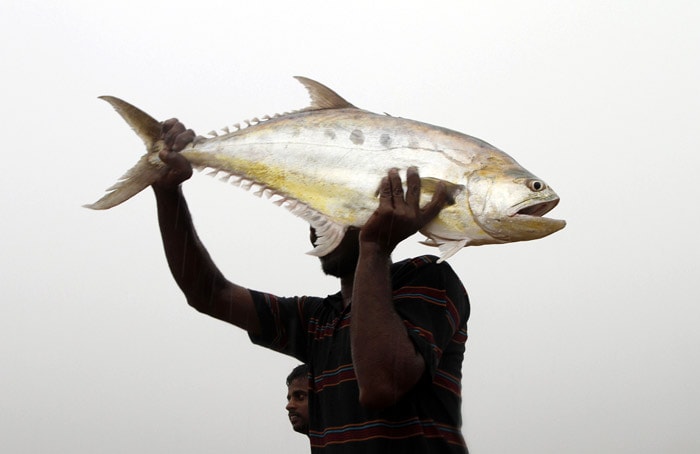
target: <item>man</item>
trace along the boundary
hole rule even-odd
[[[378,208],[362,228],[349,229],[339,246],[321,259],[323,272],[340,278],[340,292],[325,298],[311,297],[284,298],[248,289],[227,280],[213,262],[197,235],[180,185],[192,175],[191,165],[177,152],[194,139],[194,133],[174,118],[163,123],[162,134],[165,145],[159,156],[169,169],[153,185],[157,203],[160,229],[170,270],[190,305],[199,311],[247,330],[252,342],[292,356],[309,365],[309,438],[313,452],[410,453],[463,453],[467,451],[461,432],[461,370],[470,304],[463,286],[448,264],[436,262],[436,257],[425,256],[392,264],[390,255],[396,246],[432,220],[447,202],[446,189],[440,184],[431,200],[423,209],[419,207],[420,179],[416,168],[407,169],[405,196],[398,170],[392,169],[380,183]],[[312,228],[310,241],[317,239]]]
[[[294,431],[304,434],[308,436],[309,428],[308,389],[308,365],[302,364],[293,369],[286,379],[287,391],[287,402],[286,409]]]

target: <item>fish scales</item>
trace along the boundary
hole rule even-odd
[[[442,261],[465,246],[529,240],[544,237],[564,227],[566,222],[543,217],[560,199],[549,186],[523,168],[507,154],[479,139],[441,127],[393,116],[381,115],[356,108],[325,86],[306,78],[298,78],[311,93],[312,105],[306,109],[254,123],[242,129],[209,138],[199,138],[180,153],[197,169],[212,168],[214,173],[233,177],[235,182],[245,181],[248,188],[256,186],[294,213],[308,221],[320,234],[312,254],[322,256],[334,249],[350,226],[361,227],[376,208],[378,184],[389,169],[395,168],[404,173],[409,166],[418,167],[422,180],[422,204],[428,203],[440,180],[446,185],[455,202],[443,209],[436,219],[420,231],[427,237],[426,244],[440,247]],[[101,199],[88,207],[98,209],[110,208],[134,195],[157,178],[162,165],[156,155],[162,144],[154,134],[157,122],[131,105],[117,98],[105,97],[144,140],[150,152]]]
[[[216,138],[183,151],[183,155],[196,165],[228,169],[255,181],[264,182],[279,193],[306,200],[317,210],[326,213],[335,221],[360,226],[376,207],[375,193],[379,182],[389,168],[395,167],[402,169],[415,165],[425,171],[456,181],[460,176],[453,157],[439,148],[440,139],[417,136],[395,119],[366,112],[334,112],[330,115],[322,111],[304,113],[282,121],[259,125]],[[386,146],[381,143],[381,135],[388,135],[394,145]],[[353,142],[352,137],[361,134],[366,139],[360,143]],[[468,162],[474,158],[462,155],[461,162]],[[358,175],[357,168],[363,168],[363,175]],[[367,168],[367,161],[373,164]]]

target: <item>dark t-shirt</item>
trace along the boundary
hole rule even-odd
[[[309,392],[310,441],[313,452],[336,453],[465,453],[467,449],[461,431],[461,369],[467,336],[467,322],[470,310],[468,297],[460,280],[447,263],[438,264],[435,256],[423,256],[393,264],[391,269],[394,307],[402,319],[417,350],[425,359],[426,371],[418,384],[393,406],[377,411],[366,409],[359,404],[359,393],[350,350],[350,331],[351,305],[345,308],[340,293],[325,298],[309,297],[284,298],[252,291],[261,326],[261,336],[250,338],[255,343],[292,356],[309,365],[310,371]]]

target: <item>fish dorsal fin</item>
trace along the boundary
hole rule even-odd
[[[347,101],[331,89],[318,82],[308,78],[300,76],[295,76],[296,79],[305,86],[311,98],[311,106],[303,110],[318,110],[329,109],[350,108],[354,108],[356,107]]]

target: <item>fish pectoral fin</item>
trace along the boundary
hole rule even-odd
[[[446,204],[450,205],[454,204],[456,196],[465,189],[465,185],[456,184],[446,180],[432,177],[421,177],[421,191],[431,193],[435,193],[439,184],[442,183],[446,188],[448,199]]]
[[[455,254],[469,243],[470,239],[466,238],[458,240],[452,240],[441,238],[428,237],[419,243],[431,247],[437,247],[440,251],[440,257],[437,263],[440,263],[449,258]]]
[[[438,247],[440,251],[440,256],[438,262],[438,264],[451,257],[464,247],[469,243],[469,238],[458,240],[446,240],[442,239],[438,240],[429,237],[419,243],[427,246]]]
[[[463,239],[461,240],[447,241],[439,245],[438,247],[441,253],[438,263],[440,263],[449,258],[455,254],[465,246],[469,240],[467,239]]]

